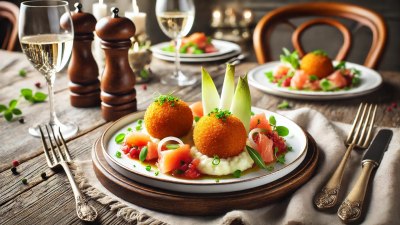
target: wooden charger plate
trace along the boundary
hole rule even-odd
[[[272,202],[289,195],[311,178],[318,164],[319,151],[313,138],[306,132],[308,140],[308,149],[304,161],[293,171],[284,177],[265,185],[243,191],[213,194],[200,194],[173,192],[148,186],[136,182],[125,177],[109,166],[104,157],[99,140],[96,141],[92,150],[92,159],[95,173],[102,185],[115,195],[123,199],[136,205],[150,209],[173,214],[197,216],[203,215],[205,216],[221,214],[232,210],[241,209],[251,209],[263,207]]]

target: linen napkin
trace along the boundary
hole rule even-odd
[[[128,222],[143,224],[178,224],[182,225],[209,224],[249,224],[253,225],[262,224],[342,224],[336,214],[337,208],[351,190],[361,171],[361,160],[365,151],[353,150],[347,164],[337,206],[334,210],[320,211],[315,208],[313,202],[314,196],[327,181],[342,158],[346,149],[344,142],[350,129],[350,125],[337,122],[332,122],[319,112],[308,108],[302,108],[297,110],[277,112],[294,121],[313,136],[321,152],[318,167],[314,176],[306,183],[289,196],[258,209],[250,210],[235,210],[219,216],[207,217],[191,217],[168,214],[147,209],[134,205],[114,195],[101,185],[96,177],[90,160],[76,162],[76,178],[87,196],[105,205],[109,205],[111,210],[116,210],[116,215],[123,218]],[[388,149],[383,158],[380,166],[371,180],[363,209],[365,213],[363,224],[398,224],[400,220],[400,193],[398,189],[400,185],[400,128],[390,128],[394,133]]]

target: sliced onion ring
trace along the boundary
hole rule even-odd
[[[258,133],[262,133],[263,131],[263,129],[259,128],[255,128],[253,129],[249,132],[248,137],[250,144],[252,148],[256,148],[257,146],[258,145],[254,142],[253,138],[254,134]]]
[[[179,139],[179,138],[171,136],[167,137],[166,137],[161,140],[158,144],[158,146],[157,150],[159,155],[161,154],[162,146],[166,143],[170,141],[174,141],[178,143],[181,146],[185,144]]]

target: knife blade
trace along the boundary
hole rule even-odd
[[[346,223],[355,221],[359,219],[362,212],[362,208],[364,201],[365,194],[367,189],[370,176],[373,169],[379,166],[386,150],[387,150],[393,134],[392,130],[383,129],[380,130],[365,154],[362,161],[362,171],[353,188],[339,208],[337,214],[342,221]]]
[[[363,164],[367,162],[372,162],[376,165],[374,166],[379,166],[384,154],[387,149],[393,134],[392,130],[385,129],[381,129],[383,130],[380,130],[370,146],[365,154],[363,158],[362,163]]]

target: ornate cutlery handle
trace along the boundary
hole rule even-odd
[[[344,201],[339,208],[337,213],[341,220],[345,222],[349,222],[357,220],[361,216],[362,208],[363,203],[368,183],[372,170],[378,165],[374,161],[368,160],[364,160],[362,166],[363,166],[361,174],[353,188],[347,197]]]
[[[314,203],[319,209],[323,209],[330,208],[336,205],[337,200],[343,175],[347,160],[350,155],[351,152],[355,145],[356,144],[350,144],[347,149],[340,163],[332,176],[327,183],[315,197],[314,199]]]
[[[60,164],[61,164],[65,171],[73,191],[76,203],[76,211],[78,216],[81,220],[88,221],[94,221],[97,217],[97,212],[95,208],[91,205],[90,204],[82,194],[79,189],[68,166],[69,165],[65,162],[61,162]]]

